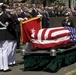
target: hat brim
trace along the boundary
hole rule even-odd
[[[1,5],[3,6],[0,6],[1,9],[2,7],[2,10],[5,10],[6,6],[5,5]]]

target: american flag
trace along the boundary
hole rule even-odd
[[[68,30],[69,30],[71,35],[70,34],[70,38],[71,42],[76,42],[76,28],[71,27],[67,26],[63,26]]]
[[[70,35],[71,35],[69,30],[64,27],[56,27],[52,28],[48,28],[40,29],[40,30],[36,32],[36,31],[31,35],[32,39],[32,45],[35,47],[43,49],[46,48],[53,48],[57,46],[63,45],[68,43],[72,40],[70,40]]]

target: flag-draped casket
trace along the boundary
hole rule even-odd
[[[55,28],[41,29],[36,33],[33,33],[32,36],[33,37],[32,42],[33,46],[44,49],[45,48],[53,48],[61,45],[68,44],[66,43],[70,42],[70,34],[69,30],[65,29],[67,28],[61,27],[57,27]]]
[[[76,42],[76,29],[71,27],[61,27],[47,28],[41,29],[41,25],[40,18],[38,17],[34,18],[33,18],[22,22],[22,35],[23,43],[29,42],[31,41],[33,46],[35,47],[44,49],[45,48],[53,48],[58,47],[64,45],[66,46],[70,41],[70,43],[72,42]],[[71,53],[70,51],[65,53],[66,52],[61,53],[63,52],[59,52],[62,54],[60,54],[55,57],[54,58],[48,55],[44,55],[38,54],[40,55],[34,54],[36,55],[27,54],[29,55],[25,54],[24,59],[24,70],[27,71],[34,70],[32,71],[36,70],[34,71],[38,70],[37,71],[41,70],[49,72],[56,72],[63,66],[71,64],[75,62],[76,62],[76,50],[74,49],[72,49]],[[28,51],[27,53],[29,53]]]
[[[23,43],[25,43],[31,41],[32,42],[32,46],[43,49],[48,48],[52,48],[62,45],[66,44],[72,41],[71,40],[70,37],[71,39],[71,31],[66,27],[61,27],[47,28],[43,28],[42,30],[41,25],[41,21],[40,17],[34,17],[36,18],[32,18],[30,19],[25,21],[25,19],[22,23],[22,35]]]

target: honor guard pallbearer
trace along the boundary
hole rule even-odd
[[[3,4],[1,5],[0,6],[0,71],[7,72],[7,71],[11,71],[11,69],[9,69],[8,64],[8,52],[9,48],[8,50],[10,44],[8,43],[10,43],[9,40],[14,40],[15,39],[13,35],[9,32],[8,31],[7,27],[8,27],[10,19],[6,13],[4,12],[4,8]]]

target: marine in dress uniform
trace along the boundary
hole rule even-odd
[[[13,20],[15,28],[16,35],[15,35],[17,42],[17,49],[21,48],[20,47],[20,35],[21,37],[20,30],[20,22],[18,20],[18,14],[13,14]]]
[[[0,39],[0,71],[5,71],[3,72],[11,71],[8,66],[8,50],[9,44],[9,40],[14,40],[15,39],[13,35],[12,35],[8,32],[7,27],[9,23],[9,19],[6,13],[4,13],[2,9],[2,4],[0,7],[0,36],[1,34]]]
[[[20,46],[20,41],[21,33],[20,24],[20,20],[25,19],[26,17],[26,20],[28,16],[27,15],[24,11],[22,12],[21,13],[21,8],[19,6],[17,9],[16,7],[16,12],[13,16],[13,20],[15,25],[16,34],[17,44],[17,49],[18,49],[22,48]]]
[[[69,15],[71,15],[69,13],[65,13],[64,17],[65,15],[65,18],[62,22],[62,26],[65,26],[74,27],[73,21],[69,19]]]
[[[14,23],[13,18],[11,12],[7,12],[7,14],[9,17],[10,18],[8,27],[7,28],[8,32],[15,38],[11,40],[9,40],[8,55],[8,65],[12,66],[16,64],[16,60],[15,62],[16,56],[16,45],[17,47],[16,35]]]
[[[13,16],[13,20],[15,27],[16,35],[17,45],[17,49],[20,49],[20,38],[21,34],[20,25],[20,19],[27,17],[26,16],[22,11],[21,13],[21,8],[16,8],[16,12]]]

